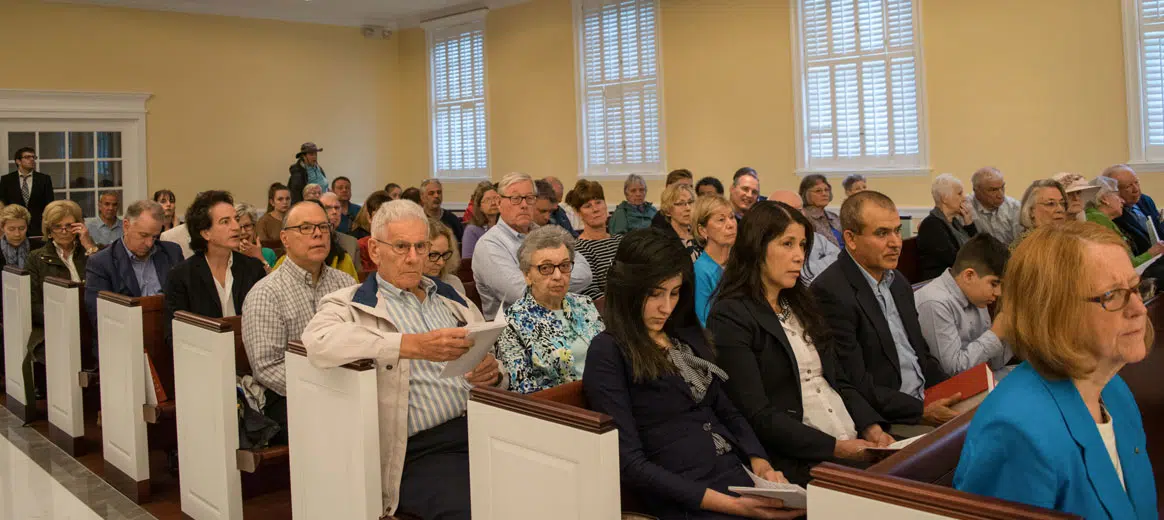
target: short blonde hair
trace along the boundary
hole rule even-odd
[[[706,239],[698,232],[699,228],[706,225],[712,214],[722,209],[726,209],[730,215],[733,213],[731,204],[727,199],[720,195],[708,195],[703,197],[699,197],[693,206],[691,226],[694,238],[698,245],[702,246],[706,246]]]
[[[1001,305],[1005,340],[1013,346],[1018,357],[1027,361],[1043,376],[1050,379],[1078,379],[1086,376],[1096,368],[1096,353],[1076,327],[1064,325],[1083,323],[1092,296],[1086,283],[1078,283],[1077,276],[1083,273],[1088,262],[1087,245],[1112,245],[1127,250],[1127,245],[1117,233],[1095,223],[1068,221],[1062,224],[1038,228],[1020,243],[1009,260],[1004,277]],[[1155,335],[1149,319],[1145,335],[1146,348],[1150,351]]]
[[[1034,207],[1037,202],[1035,193],[1040,189],[1049,188],[1053,188],[1058,189],[1065,203],[1067,199],[1066,193],[1061,184],[1053,179],[1041,179],[1033,182],[1025,191],[1021,200],[1019,219],[1019,223],[1024,230],[1034,229],[1034,221],[1033,217]]]
[[[83,213],[81,208],[76,202],[69,200],[57,200],[48,204],[44,211],[42,221],[42,232],[47,241],[53,227],[60,223],[66,216],[73,216],[77,223],[83,223]]]
[[[459,269],[461,257],[457,241],[453,232],[450,228],[437,219],[428,218],[430,240],[435,240],[438,236],[442,236],[447,239],[452,255],[445,264],[440,274],[442,277],[450,273],[456,273]]]
[[[0,228],[3,228],[9,220],[20,219],[24,220],[27,226],[31,219],[31,213],[24,207],[17,204],[10,204],[0,209]]]
[[[674,183],[665,188],[661,196],[660,211],[669,216],[676,202],[678,202],[682,193],[686,193],[690,195],[693,203],[698,197],[691,185],[683,183]]]

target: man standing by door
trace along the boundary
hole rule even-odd
[[[42,217],[45,207],[54,200],[54,193],[51,179],[48,175],[35,171],[37,158],[36,151],[28,146],[15,151],[14,158],[18,169],[0,178],[0,199],[5,205],[18,204],[29,210],[31,217],[29,224],[29,230],[41,230]]]

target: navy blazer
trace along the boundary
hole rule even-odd
[[[1003,379],[978,408],[968,430],[954,479],[956,489],[1079,515],[1087,519],[1145,520],[1158,518],[1156,488],[1140,412],[1129,388],[1120,376],[1115,376],[1101,392],[1102,400],[1114,424],[1117,451],[1126,486],[1125,492],[1093,418],[1071,380],[1048,381],[1025,361]]]
[[[612,416],[619,432],[620,467],[622,483],[632,486],[648,503],[679,504],[690,510],[698,510],[708,485],[719,475],[713,475],[718,457],[711,434],[715,432],[731,443],[744,464],[751,457],[767,458],[763,448],[749,425],[727,396],[719,379],[714,378],[702,401],[695,403],[689,387],[679,374],[670,374],[651,381],[634,383],[629,360],[610,332],[603,332],[596,336],[589,347],[583,377],[584,391],[591,409]],[[681,329],[677,336],[704,359],[715,359],[700,327]]]
[[[1131,238],[1133,253],[1137,255],[1142,254],[1148,250],[1153,244],[1148,230],[1144,223],[1132,217],[1126,206],[1122,215],[1112,220]],[[1145,194],[1141,194],[1140,200],[1135,205],[1142,213],[1152,221],[1156,228],[1157,236],[1164,240],[1164,225],[1161,221],[1160,215],[1152,198]]]
[[[902,380],[898,353],[887,320],[862,269],[845,250],[834,263],[812,282],[811,288],[831,329],[838,359],[848,378],[883,418],[891,423],[917,423],[923,415],[923,401],[900,391]],[[921,331],[911,286],[902,273],[897,271],[890,289],[899,314],[919,363],[927,388],[948,379],[937,359],[932,355]]]
[[[118,239],[90,257],[86,265],[86,277],[85,305],[96,333],[97,320],[97,299],[99,291],[107,291],[132,297],[142,297],[141,290],[122,239]],[[185,260],[179,245],[159,240],[155,242],[151,261],[156,271],[160,286],[166,287],[169,274],[174,266]]]

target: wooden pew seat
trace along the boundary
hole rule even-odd
[[[457,276],[465,283],[474,282],[472,266],[472,258],[462,258],[458,269]]]
[[[911,284],[921,282],[920,258],[917,247],[917,241],[916,237],[911,237],[903,240],[897,270],[901,272]]]

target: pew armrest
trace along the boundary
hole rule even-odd
[[[265,463],[263,462],[289,458],[289,446],[274,446],[258,450],[240,449],[236,451],[236,460],[238,470],[248,473],[254,473]]]
[[[176,408],[175,402],[171,400],[152,405],[148,404],[143,405],[143,417],[146,423],[155,424],[165,420],[174,420]]]
[[[809,508],[815,508],[813,488],[832,491],[857,498],[868,503],[888,504],[950,518],[968,518],[986,520],[1082,520],[1078,516],[1019,503],[965,492],[946,487],[860,470],[825,462],[811,469],[812,479],[809,483]]]
[[[341,366],[338,368],[360,371],[371,370],[375,368],[375,361],[371,359],[361,359]],[[287,349],[286,353],[307,357],[307,351],[300,341],[293,341],[288,343]]]
[[[869,472],[904,478],[921,482],[950,486],[958,463],[966,435],[975,411],[972,409],[962,414],[909,445],[868,468]]]
[[[80,388],[85,388],[96,387],[99,383],[99,373],[95,372],[81,371],[78,374],[78,380]]]
[[[562,403],[515,393],[493,387],[476,385],[471,389],[470,400],[513,412],[593,433],[604,433],[615,429],[613,418],[607,415]]]

